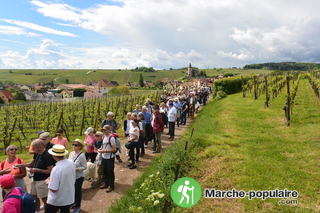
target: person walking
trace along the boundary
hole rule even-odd
[[[156,148],[153,153],[159,153],[161,149],[161,141],[163,129],[164,125],[162,115],[160,112],[160,110],[159,105],[154,105],[153,108],[153,113],[154,117],[153,122],[153,133],[155,134],[155,138]]]
[[[47,204],[45,208],[45,213],[57,213],[60,209],[60,213],[68,213],[70,212],[69,208],[74,202],[75,191],[76,169],[75,163],[65,157],[67,156],[68,152],[63,145],[54,145],[50,150],[49,148],[48,153],[52,155],[52,156],[56,162],[56,166],[53,168],[49,178],[45,181],[48,186],[49,191],[48,192],[48,197]]]
[[[189,106],[186,99],[184,97],[182,100],[183,104],[182,105],[182,111],[180,120],[181,124],[180,122],[181,125],[186,125],[187,114],[189,109]]]
[[[168,115],[169,131],[169,136],[170,134],[169,140],[174,140],[175,129],[175,125],[177,114],[176,108],[174,107],[172,102],[170,102],[169,105]]]
[[[94,147],[96,142],[95,133],[96,132],[94,128],[92,127],[88,127],[84,134],[86,134],[84,143],[86,147],[86,151],[85,156],[88,162],[89,160],[93,163],[94,163],[96,159],[97,153],[94,152]]]
[[[74,162],[75,166],[76,174],[76,178],[74,188],[75,186],[75,201],[73,205],[74,209],[73,213],[77,213],[80,212],[81,208],[82,190],[82,185],[84,180],[84,176],[83,171],[87,169],[87,164],[85,154],[81,151],[84,146],[83,140],[79,139],[75,139],[72,144],[73,148],[74,151],[71,152],[68,159]]]
[[[102,156],[102,160],[101,164],[103,168],[104,178],[105,176],[104,184],[98,188],[102,189],[107,188],[106,193],[108,193],[114,190],[114,184],[115,178],[114,169],[115,157],[115,153],[117,150],[115,138],[110,135],[112,127],[108,125],[104,125],[106,126],[103,126],[102,130],[104,134],[103,143],[101,147],[98,151]]]
[[[116,133],[116,132],[120,127],[123,122],[121,119],[118,124],[114,118],[114,113],[112,112],[108,112],[107,114],[107,118],[102,122],[101,127],[102,129],[105,125],[109,125],[111,127],[111,131],[112,133]],[[122,159],[121,159],[118,151],[116,154],[116,159],[120,162],[122,162]]]
[[[138,149],[138,144],[140,132],[138,127],[139,121],[137,119],[133,119],[131,123],[132,123],[132,128],[130,130],[129,136],[127,140],[133,142],[129,152],[129,156],[132,162],[132,163],[128,165],[130,169],[135,169],[136,167],[135,162],[135,153],[134,150],[137,149]],[[136,153],[137,156],[139,154],[137,153]]]

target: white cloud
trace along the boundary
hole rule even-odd
[[[40,36],[40,35],[35,33],[31,33],[26,31],[22,28],[17,27],[9,26],[0,25],[0,34],[13,35],[18,35],[35,36]]]
[[[2,21],[8,23],[17,25],[23,27],[38,31],[47,33],[52,34],[60,35],[65,36],[77,37],[77,35],[67,32],[65,32],[61,31],[46,27],[41,26],[33,23],[22,21],[13,20],[5,19],[0,19],[0,21]]]
[[[15,24],[23,28],[16,28],[11,30],[12,35],[24,35],[28,33],[25,28],[48,33],[74,37],[72,42],[57,39],[54,43],[42,41],[37,48],[28,47],[19,52],[29,66],[38,66],[76,68],[133,68],[137,66],[152,66],[156,68],[176,68],[188,66],[189,63],[200,68],[242,66],[249,63],[287,60],[296,61],[307,61],[320,62],[320,28],[315,27],[320,25],[319,1],[311,0],[300,1],[292,0],[289,5],[286,1],[271,0],[267,1],[235,0],[216,1],[198,0],[187,1],[179,0],[172,1],[158,0],[119,0],[121,6],[102,4],[96,4],[94,0],[91,6],[85,9],[66,4],[61,1],[31,0],[32,10],[44,16],[44,20],[57,24],[57,29],[62,26],[66,29],[77,30],[75,26],[86,31],[78,37],[74,34],[49,28],[45,29],[27,22],[4,19],[8,23]],[[13,65],[13,61],[8,62],[9,58],[2,58],[4,65]],[[90,34],[91,44],[87,43]]]
[[[161,61],[166,61],[171,59],[170,55],[165,51],[158,49],[157,49],[154,55],[155,58]]]
[[[129,56],[129,50],[125,48],[124,48],[122,49],[120,50],[122,51],[117,51],[113,54],[112,55],[113,58],[125,58]]]

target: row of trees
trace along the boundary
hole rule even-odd
[[[149,67],[136,67],[135,69],[131,69],[131,71],[136,72],[156,72],[156,70],[152,67],[147,68]]]
[[[283,62],[277,63],[269,62],[271,63],[252,64],[246,65],[242,68],[245,69],[257,69],[276,70],[289,71],[294,70],[305,71],[317,69],[320,69],[320,64],[314,63],[309,63],[291,62]]]

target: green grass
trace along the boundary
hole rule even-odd
[[[45,83],[49,83],[55,79],[54,83],[57,84],[65,83],[66,79],[68,79],[70,83],[79,83],[86,84],[92,80],[109,79],[107,80],[116,81],[121,85],[125,84],[127,82],[138,82],[140,74],[144,75],[143,76],[144,80],[151,81],[161,80],[164,78],[174,79],[178,79],[184,76],[183,70],[156,70],[156,72],[147,73],[143,72],[132,72],[129,70],[120,70],[122,71],[114,70],[84,69],[78,70],[75,69],[67,70],[29,69],[8,69],[4,70],[0,70],[0,81],[4,82],[7,81],[11,81],[16,84],[19,83],[24,84]],[[272,72],[268,70],[253,70],[231,69],[225,68],[216,70],[212,69],[199,69],[201,70],[205,70],[208,76],[216,76],[220,74],[232,73],[241,75],[264,74]],[[32,75],[24,75],[27,73],[32,73]]]
[[[132,72],[129,70],[120,70],[122,71],[114,70],[62,70],[42,70],[38,69],[28,70],[19,70],[11,69],[12,73],[9,73],[10,70],[0,70],[0,81],[4,82],[7,81],[11,81],[15,83],[27,84],[42,83],[49,83],[55,79],[54,83],[57,84],[65,83],[65,80],[68,78],[70,83],[81,83],[86,84],[92,80],[96,80],[107,79],[113,81],[117,81],[121,86],[127,82],[138,82],[140,74],[142,74],[144,79],[148,81],[162,80],[163,78],[178,79],[184,75],[181,70],[158,70],[155,72],[148,73],[142,72]],[[25,75],[25,73],[30,73],[31,71],[32,75]]]
[[[208,125],[203,128],[197,128],[194,137],[200,137],[204,134],[210,134],[215,141],[198,156],[198,162],[206,162],[215,163],[219,165],[212,165],[215,169],[208,173],[210,169],[206,163],[196,164],[194,170],[191,175],[197,178],[203,187],[214,188],[222,190],[230,190],[234,188],[238,190],[264,190],[285,189],[295,190],[299,191],[298,205],[278,205],[279,199],[268,199],[264,200],[258,199],[248,200],[247,198],[239,199],[212,200],[203,198],[199,204],[192,209],[193,213],[204,209],[212,209],[216,212],[225,211],[230,212],[234,211],[241,212],[319,212],[318,202],[320,182],[318,157],[320,153],[319,133],[318,129],[319,123],[319,105],[307,80],[301,79],[291,119],[291,127],[286,127],[284,113],[282,109],[285,102],[285,94],[281,94],[278,98],[272,100],[270,108],[264,109],[263,104],[263,98],[254,101],[252,97],[242,98],[241,94],[234,94],[221,101],[210,103],[211,111],[201,113],[194,125],[206,122],[217,125]],[[208,177],[201,176],[202,173],[207,173]]]

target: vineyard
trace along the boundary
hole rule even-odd
[[[165,152],[155,159],[153,163],[135,183],[132,189],[127,192],[124,197],[112,205],[108,212],[119,212],[123,209],[127,209],[131,212],[318,212],[320,178],[318,157],[320,153],[319,141],[320,135],[318,131],[319,121],[319,100],[311,88],[316,91],[319,80],[314,73],[289,72],[284,75],[270,75],[266,76],[224,79],[215,82],[214,95],[221,93],[229,94],[225,98],[213,101],[203,108],[184,136],[177,141]],[[257,198],[250,200],[246,198],[240,199],[210,199],[202,197],[199,203],[193,207],[186,209],[178,207],[170,198],[170,189],[174,181],[177,164],[180,169],[178,177],[191,177],[197,180],[203,189],[212,188],[219,190],[229,190],[234,189],[247,191],[252,190],[266,190],[283,189],[296,190],[300,193],[297,200],[289,199],[284,201],[287,205],[278,204],[282,199],[269,198],[265,200]],[[307,80],[311,78],[314,83],[312,87]],[[164,194],[162,199],[155,194]],[[161,201],[155,206],[154,201]],[[289,205],[292,200],[296,204]],[[185,147],[188,140],[188,149]]]
[[[101,122],[106,118],[106,114],[109,110],[115,113],[115,120],[119,121],[125,118],[127,112],[132,111],[132,110],[136,104],[143,105],[147,98],[150,98],[155,101],[159,100],[160,92],[156,91],[143,91],[124,95],[110,95],[103,98],[91,99],[86,99],[67,102],[62,101],[45,103],[30,103],[4,106],[0,107],[0,125],[4,128],[0,137],[0,143],[2,148],[6,147],[10,144],[13,143],[17,145],[22,149],[29,145],[33,139],[37,138],[37,131],[42,130],[49,131],[53,135],[55,131],[59,128],[63,129],[65,133],[64,136],[70,141],[76,137],[82,136],[87,127],[100,127]]]

